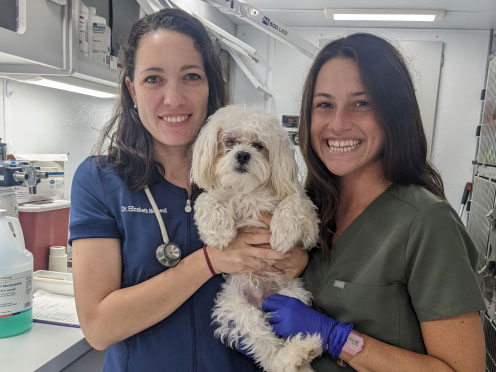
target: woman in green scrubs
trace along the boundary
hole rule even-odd
[[[396,49],[383,39],[369,34],[354,34],[328,44],[315,59],[306,80],[302,102],[299,143],[308,168],[306,187],[319,211],[321,220],[320,249],[314,249],[303,277],[307,287],[314,295],[314,310],[289,297],[274,295],[266,299],[263,306],[276,333],[286,337],[302,332],[319,333],[323,341],[323,354],[312,364],[316,371],[335,371],[404,372],[435,371],[480,372],[484,370],[485,355],[484,338],[479,313],[485,306],[474,274],[477,255],[475,248],[457,214],[446,201],[440,176],[427,159],[427,146],[413,84],[404,61]]]

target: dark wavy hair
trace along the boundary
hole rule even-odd
[[[142,124],[137,111],[133,108],[134,103],[125,82],[127,76],[132,82],[134,76],[136,56],[140,41],[145,36],[160,29],[176,31],[191,37],[197,50],[201,53],[209,87],[208,105],[207,116],[211,115],[219,108],[226,104],[227,94],[226,85],[223,78],[221,63],[213,43],[207,31],[199,21],[187,13],[179,9],[164,9],[138,20],[131,28],[127,44],[123,46],[123,65],[120,81],[120,99],[116,106],[112,117],[103,129],[94,151],[95,156],[107,153],[106,157],[98,156],[99,162],[109,164],[126,183],[129,189],[133,191],[141,190],[145,185],[154,183],[164,176],[164,167],[153,159],[152,144],[152,137]]]
[[[311,145],[310,132],[313,95],[317,75],[324,64],[334,58],[349,58],[357,64],[362,81],[370,98],[376,116],[385,133],[383,160],[385,177],[397,185],[420,185],[441,199],[445,200],[443,184],[439,174],[427,159],[427,145],[419,108],[412,80],[407,67],[400,53],[387,41],[371,34],[357,33],[334,41],[325,46],[316,57],[310,69],[305,83],[301,106],[299,131],[298,135],[300,145],[308,170],[305,186],[310,196],[318,208],[321,221],[320,243],[325,253],[329,253],[333,232],[332,224],[337,207],[339,190],[336,176],[331,173],[315,153]]]

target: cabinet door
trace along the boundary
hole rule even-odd
[[[68,5],[62,6],[47,0],[22,0],[17,2],[19,5],[17,19],[13,21],[17,25],[17,32],[8,28],[0,28],[0,72],[29,72],[29,66],[38,65],[58,69],[67,69],[66,53],[68,44]],[[7,4],[1,4],[0,9],[1,13],[3,8]]]

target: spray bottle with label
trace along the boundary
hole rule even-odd
[[[22,333],[30,329],[32,325],[32,294],[33,272],[33,256],[25,247],[23,233],[18,219],[6,216],[6,211],[0,208],[0,338],[12,336]]]

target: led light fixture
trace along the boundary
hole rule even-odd
[[[328,19],[332,19],[338,21],[391,21],[408,22],[412,21],[429,22],[437,21],[443,18],[446,10],[418,10],[396,9],[333,9],[325,8],[325,17]]]
[[[25,81],[25,82],[46,87],[58,89],[88,95],[100,98],[111,98],[115,97],[115,94],[100,91],[100,90],[91,89],[70,84],[60,82],[42,78],[38,80]]]
[[[117,88],[106,86],[89,81],[87,81],[73,77],[50,75],[45,76],[35,75],[14,74],[10,75],[0,75],[2,77],[17,81],[51,88],[73,92],[92,96],[100,98],[114,98],[118,93]]]

